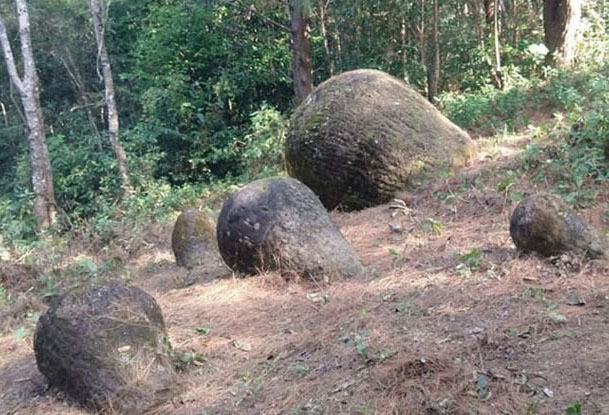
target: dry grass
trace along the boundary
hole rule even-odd
[[[517,254],[508,234],[508,217],[514,205],[507,193],[498,190],[503,171],[514,164],[513,153],[527,138],[506,141],[512,147],[491,149],[496,155],[482,159],[462,176],[438,182],[415,193],[402,195],[409,209],[395,210],[382,206],[355,213],[333,213],[333,218],[371,270],[362,277],[323,286],[304,281],[286,281],[274,273],[246,279],[229,278],[202,282],[180,289],[185,274],[170,262],[168,239],[149,250],[149,254],[129,263],[136,283],[153,295],[162,307],[173,345],[180,350],[198,353],[207,359],[203,365],[190,365],[183,375],[187,391],[160,412],[170,414],[559,414],[579,402],[585,414],[609,414],[606,345],[609,341],[609,289],[605,281],[609,266],[600,262],[583,263],[578,257],[555,260]],[[0,337],[0,414],[86,414],[57,394],[44,392],[44,380],[36,369],[29,338],[19,342],[10,330]],[[599,206],[582,214],[597,227],[607,227],[605,215],[607,195],[599,197]],[[522,178],[512,189],[525,192],[545,189]],[[207,335],[195,333],[197,326],[211,329]],[[472,253],[470,264],[462,255]],[[392,231],[389,225],[402,229],[401,233]]]

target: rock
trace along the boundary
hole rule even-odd
[[[528,196],[519,203],[512,214],[510,222],[510,234],[517,248],[524,251],[534,251],[546,256],[553,256],[568,252],[584,253],[590,258],[594,259],[607,258],[608,246],[603,237],[597,233],[566,204],[559,198],[550,194],[541,193]]]
[[[216,233],[216,226],[213,220],[202,211],[194,210],[185,210],[177,219],[172,234],[172,249],[178,266],[184,267],[190,269],[197,267],[197,274],[204,273],[206,277],[217,277],[231,273],[220,255],[217,244]]]
[[[171,357],[171,347],[168,341],[161,310],[154,299],[139,288],[113,283],[106,286],[91,288],[85,291],[70,293],[57,298],[39,319],[34,339],[34,349],[39,370],[47,377],[50,387],[56,387],[84,405],[100,410],[125,414],[141,414],[171,398],[175,388],[175,374]]]
[[[475,153],[473,142],[465,132],[452,123],[418,93],[396,78],[377,70],[355,70],[335,76],[319,85],[296,110],[291,120],[286,141],[286,161],[289,174],[310,187],[319,197],[326,208],[331,209],[340,206],[349,210],[378,205],[389,201],[399,189],[414,188],[432,176],[468,164]]]
[[[227,264],[234,270],[249,274],[254,274],[261,270],[278,270],[285,274],[295,274],[316,279],[330,280],[336,277],[348,277],[356,275],[363,271],[360,258],[344,238],[315,194],[307,187],[295,179],[283,177],[273,177],[252,182],[240,190],[231,194],[224,204],[218,220],[217,234],[220,252]]]

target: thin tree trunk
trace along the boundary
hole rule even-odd
[[[61,62],[66,70],[78,93],[78,98],[79,106],[85,109],[92,130],[97,140],[96,144],[97,144],[98,151],[102,151],[101,135],[97,126],[94,115],[92,110],[92,106],[88,98],[89,95],[81,73],[74,59],[70,50],[67,46],[64,46],[63,53],[57,47],[56,50]],[[76,108],[73,108],[69,111],[72,111]]]
[[[123,190],[124,196],[129,196],[131,192],[131,188],[127,156],[120,141],[119,134],[119,120],[115,96],[115,90],[110,62],[105,43],[105,38],[104,34],[105,26],[105,16],[100,4],[100,0],[90,0],[95,36],[98,48],[97,52],[99,65],[101,66],[105,88],[105,97],[107,109],[107,116],[109,137],[111,145],[116,157],[119,173],[123,186]]]
[[[401,46],[401,52],[402,74],[403,80],[407,83],[409,83],[409,79],[407,67],[408,60],[407,55],[407,30],[406,11],[405,11],[401,18],[400,38]]]
[[[485,37],[484,12],[483,13],[484,3],[480,0],[472,0],[470,3],[473,11],[472,14],[475,24],[475,29],[477,37],[479,48],[483,51],[485,44]]]
[[[334,75],[334,60],[330,48],[327,28],[328,22],[328,17],[327,12],[329,1],[319,0],[320,20],[320,25],[322,36],[325,53],[328,64],[328,69],[331,77]]]
[[[334,30],[333,36],[335,43],[336,47],[335,54],[336,64],[338,65],[339,69],[342,68],[342,41],[340,31],[337,27],[335,31]]]
[[[504,90],[504,84],[502,71],[500,51],[499,31],[499,27],[498,16],[499,15],[498,0],[494,0],[494,8],[493,12],[494,14],[493,18],[494,24],[493,30],[494,36],[494,44],[495,58],[494,73],[495,83],[498,88]]]
[[[544,22],[545,42],[548,49],[550,58],[556,65],[565,67],[569,66],[574,62],[576,54],[577,35],[581,17],[582,0],[544,0],[544,5],[543,14]]]
[[[438,29],[439,23],[439,11],[438,0],[433,0],[433,25],[432,34],[434,51],[433,64],[429,78],[428,98],[430,102],[434,103],[436,96],[437,98],[440,73],[440,50]]]
[[[421,63],[424,68],[427,68],[427,46],[426,39],[425,16],[425,0],[421,0],[421,18],[419,30],[418,29],[420,39],[420,43]]]
[[[5,105],[1,102],[0,103],[0,109],[2,113],[4,121],[5,126],[8,126],[8,121],[6,109]]]
[[[514,45],[517,47],[520,41],[520,26],[518,21],[518,17],[520,14],[519,4],[518,1],[514,1],[513,4],[513,8],[511,12],[512,13],[507,13],[511,16],[512,20],[513,40]]]
[[[44,121],[40,104],[39,91],[39,81],[36,71],[31,41],[29,15],[25,0],[15,0],[16,4],[23,65],[23,77],[20,77],[15,64],[15,60],[4,23],[0,16],[0,40],[11,81],[20,95],[28,130],[28,138],[32,175],[32,185],[35,196],[33,212],[36,218],[39,231],[45,229],[56,222],[57,208],[54,192],[52,172],[49,153],[47,148]]]
[[[308,0],[290,0],[289,6],[291,19],[293,58],[293,73],[295,97],[295,104],[298,105],[309,95],[313,88],[312,64],[310,32],[308,20],[309,8]]]

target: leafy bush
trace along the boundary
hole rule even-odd
[[[264,104],[260,109],[252,114],[250,132],[244,137],[245,143],[245,148],[243,152],[243,156],[246,174],[251,177],[258,177],[262,175],[269,175],[276,174],[284,169],[284,151],[283,146],[287,132],[288,122],[279,111],[268,105]]]

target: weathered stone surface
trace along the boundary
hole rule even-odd
[[[252,182],[239,191],[232,193],[224,204],[218,220],[217,234],[220,251],[227,264],[236,271],[252,274],[265,269],[297,274],[316,279],[330,280],[339,277],[347,277],[359,274],[363,269],[360,258],[344,238],[315,194],[307,187],[295,179],[283,177],[273,177]]]
[[[601,258],[606,258],[609,251],[607,243],[602,236],[593,229],[571,208],[559,198],[550,194],[541,193],[525,197],[517,206],[512,214],[510,222],[510,234],[517,248],[524,251],[534,251],[546,256],[558,255],[567,252],[585,253],[589,257],[594,259]]]
[[[291,120],[286,143],[286,160],[289,174],[310,187],[329,210],[339,206],[348,209],[358,209],[376,205],[389,201],[397,190],[414,187],[439,172],[452,170],[469,163],[474,154],[474,144],[465,132],[452,123],[418,93],[396,78],[377,70],[356,70],[337,75],[319,85],[296,110]]]
[[[172,234],[172,247],[177,265],[190,269],[197,267],[197,274],[204,273],[206,277],[216,277],[232,273],[224,262],[218,250],[216,234],[216,226],[213,220],[203,212],[193,209],[184,211],[177,219]]]
[[[39,319],[34,340],[34,349],[39,370],[45,375],[51,387],[57,387],[81,403],[99,410],[108,410],[126,414],[142,414],[169,399],[175,388],[175,375],[171,357],[171,347],[167,339],[163,318],[159,307],[154,299],[139,288],[114,283],[109,285],[64,295],[55,300]]]

